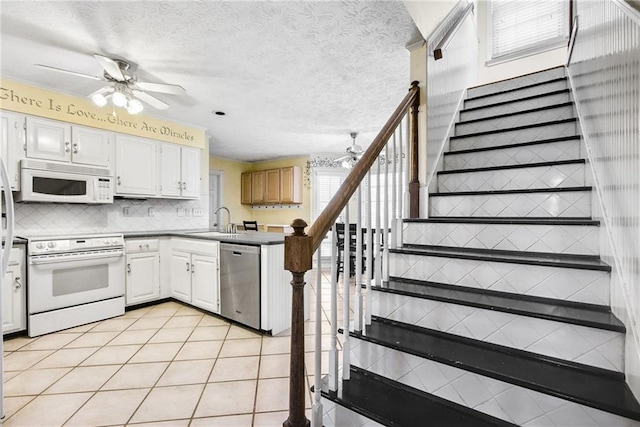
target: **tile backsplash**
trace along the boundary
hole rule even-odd
[[[121,232],[190,229],[208,228],[208,196],[201,195],[201,200],[149,199],[145,200],[129,199],[116,199],[113,204],[96,205],[41,203],[15,203],[15,234],[19,236]]]

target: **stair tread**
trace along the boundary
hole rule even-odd
[[[482,135],[492,134],[497,133],[509,131],[524,130],[522,129],[533,128],[537,127],[550,126],[556,124],[566,123],[571,122],[577,122],[577,118],[568,118],[570,119],[555,120],[557,121],[542,122],[519,126],[483,131],[461,135],[454,135],[448,139],[453,140],[472,137]]]
[[[389,291],[429,299],[471,306],[491,310],[519,314],[527,316],[620,332],[625,332],[625,325],[610,311],[609,307],[603,306],[573,304],[569,305],[562,301],[555,301],[551,299],[534,298],[513,294],[495,292],[487,293],[481,291],[460,286],[405,279],[390,278],[388,282],[382,286],[373,288],[382,291]]]
[[[562,81],[567,81],[567,77],[565,76],[563,77],[558,77],[543,81],[537,82],[522,86],[506,89],[494,91],[486,94],[475,96],[470,97],[465,99],[465,101],[476,100],[488,97],[506,93],[513,92],[529,88],[557,82]],[[478,88],[484,86],[491,85],[489,84],[470,88],[468,89],[473,89]],[[498,83],[497,81],[493,83]]]
[[[557,166],[575,164],[584,164],[586,163],[585,159],[571,159],[569,160],[564,160],[541,162],[533,163],[517,164],[498,166],[493,166],[474,168],[458,169],[454,169],[439,171],[436,173],[439,175],[443,175],[465,173],[479,172],[503,170],[514,169],[535,168],[540,167]]]
[[[611,267],[596,256],[582,256],[558,254],[552,253],[546,254],[511,251],[491,250],[486,249],[441,247],[421,245],[404,245],[400,248],[388,250],[391,253],[398,253],[420,255],[477,260],[495,262],[502,262],[546,266],[607,271],[611,271]]]
[[[510,383],[525,387],[636,420],[640,420],[640,406],[622,377],[611,375],[606,375],[591,369],[578,367],[549,358],[541,357],[519,350],[512,350],[501,346],[430,330],[385,319],[373,317],[372,324],[366,327],[365,334],[353,334],[359,338],[372,341],[396,349]]]
[[[512,112],[500,114],[479,118],[468,120],[460,120],[455,123],[456,126],[461,125],[480,122],[495,119],[508,117],[517,115],[530,113],[534,112],[566,107],[574,105],[572,102],[565,102],[563,103],[555,104],[551,105],[538,107]]]
[[[582,187],[568,187],[546,188],[517,189],[511,190],[487,190],[473,191],[451,192],[439,192],[429,193],[429,197],[436,196],[452,196],[475,195],[504,194],[529,193],[563,192],[586,191],[591,191],[593,187],[587,186]]]
[[[516,80],[520,78],[534,75],[547,73],[560,68],[564,68],[564,65],[557,65],[559,66],[554,66],[546,69],[534,71],[516,76],[502,79],[486,83],[475,85],[468,88],[469,90],[473,89],[477,89],[482,87],[489,86],[493,85],[497,83],[501,83],[512,80]],[[553,79],[559,79],[558,77]]]
[[[429,420],[429,425],[441,427],[456,426],[472,426],[476,427],[493,426],[514,426],[512,424],[427,393],[414,389],[402,384],[353,366],[350,369],[350,379],[341,383],[341,390],[339,394],[329,392],[324,384],[322,393],[325,398],[338,402],[363,414],[368,417],[386,425],[401,426],[412,426],[419,420]]]
[[[565,218],[561,217],[553,218],[518,217],[432,217],[428,218],[403,219],[403,223],[454,223],[487,224],[512,224],[535,225],[565,225],[588,226],[600,226],[600,221],[588,217],[580,218]]]
[[[492,146],[468,149],[460,150],[452,150],[443,153],[444,156],[451,155],[455,155],[473,153],[478,152],[498,150],[514,148],[534,145],[551,144],[549,143],[564,142],[574,140],[579,140],[581,139],[580,135],[573,135],[564,137],[554,138],[536,141],[531,141],[527,142]]]
[[[555,90],[550,92],[546,92],[512,100],[502,101],[495,103],[462,109],[461,113],[477,111],[480,110],[497,106],[505,105],[539,98],[543,98],[549,96],[565,93],[570,93],[570,89],[566,88],[566,89]]]

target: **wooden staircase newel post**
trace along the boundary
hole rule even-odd
[[[292,308],[291,331],[289,408],[289,418],[283,423],[283,427],[310,427],[310,422],[305,415],[305,399],[304,348],[304,276],[305,272],[312,269],[312,262],[311,237],[304,233],[304,228],[308,225],[303,219],[295,219],[291,225],[294,230],[293,234],[285,237],[285,249],[284,268],[292,273],[293,278],[291,282],[292,288]]]
[[[418,176],[419,166],[418,148],[419,146],[419,120],[420,92],[418,91],[410,110],[410,123],[409,146],[409,181],[408,185],[409,197],[409,218],[419,218],[419,197],[420,185]],[[417,87],[420,82],[414,81],[411,88]]]

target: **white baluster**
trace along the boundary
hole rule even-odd
[[[361,291],[362,283],[362,232],[361,224],[362,206],[362,196],[361,185],[359,185],[357,191],[357,200],[356,235],[356,246],[355,269],[355,287],[354,310],[354,331],[362,331],[362,319],[363,315],[362,310],[362,295]]]
[[[372,294],[371,287],[374,276],[373,252],[374,244],[374,237],[372,233],[372,215],[371,208],[372,210],[371,197],[371,184],[372,174],[370,168],[367,175],[367,216],[366,220],[367,226],[367,253],[366,258],[367,270],[366,295],[365,318],[365,325],[371,325],[371,314]]]
[[[314,402],[312,410],[312,416],[311,423],[312,427],[321,427],[323,424],[322,420],[323,410],[321,402],[321,372],[322,350],[322,269],[321,244],[317,250],[317,267],[316,290],[316,301],[315,308],[316,312],[315,321],[315,329],[314,380]]]
[[[330,315],[331,335],[329,357],[329,389],[332,391],[337,391],[338,387],[338,360],[337,337],[337,257],[337,239],[336,226],[334,223],[331,233],[331,284],[330,307]]]
[[[342,380],[350,380],[350,343],[349,339],[350,323],[349,309],[350,285],[350,231],[349,204],[348,202],[344,210],[344,219],[343,260],[343,320],[342,369]]]
[[[391,190],[392,194],[391,207],[391,240],[389,246],[394,249],[397,248],[397,224],[398,220],[397,215],[397,170],[396,165],[397,161],[396,152],[397,139],[396,136],[398,133],[400,128],[397,128],[393,135],[392,156],[392,181]],[[388,269],[388,263],[387,266]]]
[[[376,251],[375,262],[375,282],[376,286],[381,286],[382,282],[382,270],[383,262],[382,264],[381,229],[381,183],[380,179],[381,175],[380,158],[375,161],[377,162],[376,195],[376,219],[375,242]]]
[[[403,230],[402,219],[404,218],[404,214],[403,210],[405,193],[404,194],[405,182],[404,171],[403,164],[404,166],[403,149],[403,128],[402,123],[399,127],[400,130],[399,135],[399,142],[398,146],[399,150],[399,173],[398,171],[399,178],[398,189],[399,193],[398,202],[398,215],[399,219],[398,228],[397,243],[397,247],[401,247],[403,240]],[[404,121],[405,125],[408,122],[405,115]]]
[[[388,275],[389,257],[388,253],[389,243],[389,172],[389,144],[385,145],[384,166],[384,204],[383,237],[383,273],[384,281],[388,281]]]

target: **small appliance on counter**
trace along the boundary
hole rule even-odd
[[[123,314],[125,305],[125,260],[124,239],[122,234],[103,234],[87,236],[72,236],[27,237],[28,242],[27,270],[29,279],[27,304],[28,316],[28,335],[32,337],[73,327]]]

